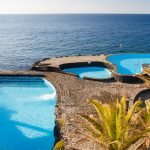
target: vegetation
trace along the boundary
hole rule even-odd
[[[138,77],[145,82],[145,83],[150,89],[150,70],[146,69],[144,69],[144,71],[145,75],[137,75],[137,77]]]
[[[55,136],[57,142],[56,143],[53,149],[54,150],[64,150],[64,142],[65,141],[61,140],[60,131],[62,127],[63,127],[65,122],[63,118],[58,118],[56,121],[56,127],[55,127],[57,132],[59,133],[56,133],[58,137]]]
[[[90,100],[89,102],[95,109],[97,113],[95,117],[91,115],[81,114],[79,116],[80,120],[79,118],[80,127],[78,127],[78,132],[84,137],[77,142],[78,145],[86,141],[90,141],[94,142],[99,145],[105,150],[124,150],[130,148],[136,144],[142,138],[145,142],[146,140],[146,145],[149,149],[150,131],[150,102],[146,100],[146,109],[144,109],[140,108],[141,102],[142,101],[138,101],[127,111],[126,107],[127,103],[125,97],[123,97],[119,103],[118,99],[115,103],[107,104],[103,104],[100,102],[96,100]]]
[[[56,124],[60,127],[58,128],[62,128],[64,126],[64,122],[65,122],[63,118],[59,118],[56,120]]]
[[[55,144],[54,150],[64,150],[64,141],[62,140],[58,142]]]
[[[147,132],[146,133],[146,138],[147,136],[146,143],[147,148],[150,148],[150,101],[146,101],[146,113],[144,113],[143,121],[143,125]]]
[[[137,123],[136,123],[140,128],[141,126],[141,130],[145,131],[144,135],[145,139],[145,143],[147,148],[150,148],[150,100],[148,100],[144,103],[146,103],[146,109],[143,109],[140,114],[140,117],[142,118],[137,119]]]

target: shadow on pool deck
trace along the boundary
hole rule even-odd
[[[49,140],[54,138],[53,137],[53,130],[51,131],[38,127],[28,124],[15,121],[11,120],[11,116],[17,112],[0,107],[0,143],[0,147],[1,149],[16,150],[50,150],[50,146],[52,148],[54,141],[52,140],[53,141]],[[18,128],[19,127],[21,127],[37,131],[38,132],[45,133],[46,135],[46,136],[31,138],[28,137],[23,134]]]

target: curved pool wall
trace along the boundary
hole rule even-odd
[[[139,92],[135,97],[133,103],[134,103],[140,99],[142,102],[141,107],[145,107],[146,105],[145,106],[145,101],[150,99],[150,89],[146,89],[144,90]]]
[[[63,72],[70,73],[78,76],[79,78],[84,79],[101,79],[103,80],[112,78],[112,74],[110,70],[109,69],[113,69],[108,65],[104,63],[100,62],[82,62],[80,63],[76,63],[64,64],[60,66],[61,70],[63,70]],[[108,69],[106,68],[110,68]]]
[[[55,107],[57,100],[56,91],[54,87],[51,83],[44,79],[39,77],[9,77],[1,76],[0,79],[0,149],[25,150],[49,150],[53,148],[55,140],[54,135],[55,117],[54,113]]]
[[[142,70],[142,65],[146,64],[150,64],[150,54],[117,54],[115,55],[111,55],[107,57],[107,60],[116,66],[116,70],[115,70],[117,74],[126,75],[133,75],[142,73],[143,69]]]

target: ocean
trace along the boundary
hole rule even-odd
[[[34,62],[40,60],[44,58],[71,55],[87,55],[104,54],[127,53],[150,53],[150,15],[137,15],[97,14],[86,14],[54,15],[50,15],[0,15],[0,70],[24,70],[29,69]]]

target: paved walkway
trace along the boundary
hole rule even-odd
[[[64,57],[54,58],[50,58],[36,63],[32,66],[36,66],[37,63],[37,66],[49,66],[59,68],[59,65],[68,63],[83,62],[87,62],[96,61],[100,62],[98,61],[106,62],[106,55],[98,55],[94,56],[91,55],[87,56],[74,56]]]
[[[135,96],[139,92],[145,88],[143,84],[129,84],[121,83],[113,81],[110,83],[106,83],[93,81],[85,80],[81,80],[75,77],[66,74],[56,73],[46,73],[46,77],[47,76],[49,81],[53,83],[57,90],[58,96],[58,102],[56,110],[56,117],[57,119],[62,118],[65,122],[65,123],[61,131],[62,137],[64,139],[65,143],[65,150],[69,150],[72,148],[77,149],[76,141],[80,139],[81,137],[77,134],[72,134],[76,132],[75,114],[80,113],[89,113],[93,114],[94,112],[93,108],[92,107],[88,105],[87,100],[95,98],[103,102],[103,103],[107,103],[109,101],[113,101],[117,98],[121,98],[124,94],[129,100],[133,100]],[[80,149],[83,150],[100,150],[94,146],[93,143],[85,143],[81,145],[80,144]]]

